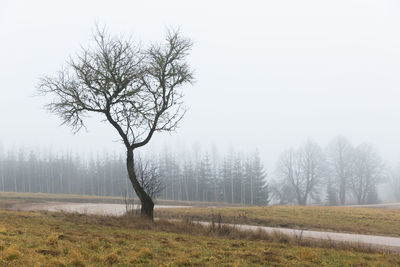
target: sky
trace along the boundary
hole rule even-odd
[[[122,146],[115,131],[108,125],[95,118],[88,119],[87,130],[74,135],[67,126],[60,126],[60,120],[42,107],[49,100],[36,94],[40,76],[55,74],[65,63],[67,59],[89,44],[96,23],[106,26],[111,34],[129,36],[144,44],[155,41],[162,41],[167,28],[180,28],[183,35],[195,42],[189,61],[195,72],[196,84],[185,88],[185,104],[189,109],[178,130],[174,133],[156,135],[147,150],[158,151],[164,148],[201,147],[205,150],[213,146],[224,152],[230,148],[248,153],[258,149],[268,169],[273,168],[280,153],[288,148],[298,146],[310,139],[325,147],[337,134],[345,135],[355,144],[366,142],[374,144],[384,159],[390,162],[400,162],[400,1],[370,0],[306,1],[290,0],[270,1],[122,1],[49,1],[36,1],[0,0],[0,142],[7,147],[19,146],[40,147],[86,153],[121,150]]]

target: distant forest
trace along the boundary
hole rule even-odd
[[[115,196],[134,195],[133,190],[127,175],[124,155],[116,155],[104,154],[85,160],[71,153],[62,154],[46,153],[42,154],[33,151],[27,152],[21,149],[17,152],[9,151],[0,155],[0,191],[76,194],[107,196]],[[232,155],[225,157],[221,162],[211,158],[208,153],[192,158],[179,159],[173,154],[166,151],[157,156],[142,160],[156,167],[157,177],[162,184],[162,188],[157,197],[162,199],[177,200],[240,203],[246,205],[267,205],[270,200],[264,167],[257,152],[247,156]]]
[[[191,152],[176,154],[166,149],[161,153],[143,158],[136,157],[136,161],[151,165],[154,171],[159,187],[155,197],[161,199],[189,201],[223,202],[246,205],[291,204],[318,204],[339,205],[380,203],[378,186],[382,184],[388,184],[389,191],[385,193],[400,201],[400,168],[392,169],[384,162],[372,145],[364,143],[354,146],[344,137],[339,136],[332,140],[327,147],[323,148],[311,141],[307,141],[301,147],[288,149],[281,154],[273,171],[267,174],[258,152],[247,154],[230,151],[223,156],[215,151],[201,153],[195,149]],[[76,154],[68,153],[42,153],[21,149],[4,151],[0,149],[0,191],[56,193],[107,196],[116,196],[135,195],[127,175],[124,154],[101,153],[95,157],[83,158]]]

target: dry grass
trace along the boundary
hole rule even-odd
[[[246,232],[224,226],[217,222],[206,228],[188,221],[172,222],[164,220],[154,222],[144,221],[137,218],[96,216],[60,213],[17,212],[0,210],[0,266],[162,266],[256,266],[260,265],[279,266],[400,266],[400,255],[374,251],[363,248],[340,247],[328,248],[328,243],[311,243],[299,239],[276,235],[269,235],[263,232]]]
[[[244,224],[264,226],[331,231],[392,236],[400,236],[400,210],[395,210],[372,208],[338,207],[292,206],[268,206],[266,207],[239,207],[195,208],[171,209],[157,210],[155,215],[164,218],[185,219],[205,221],[211,221],[213,216],[216,214],[222,215],[222,221],[226,223]]]

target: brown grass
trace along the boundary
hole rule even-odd
[[[281,227],[299,229],[306,229],[353,233],[383,235],[392,236],[400,236],[400,210],[395,210],[372,208],[338,207],[291,206],[269,206],[265,207],[229,207],[201,208],[165,209],[156,211],[156,216],[167,218],[196,220],[197,221],[211,221],[213,216],[220,214],[224,223],[245,224],[260,226]]]
[[[327,243],[314,243],[297,238],[289,238],[282,235],[269,235],[261,231],[257,232],[243,231],[222,225],[217,220],[209,227],[200,226],[189,221],[173,222],[162,220],[153,223],[136,218],[80,215],[80,214],[24,212],[4,211],[0,210],[0,225],[5,229],[0,235],[0,266],[175,266],[255,266],[259,265],[286,266],[399,266],[400,256],[392,253],[374,251],[367,248],[347,247],[338,246],[333,248]]]

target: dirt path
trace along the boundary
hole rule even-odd
[[[369,246],[376,248],[380,248],[398,252],[400,252],[400,238],[383,236],[369,235],[356,234],[344,233],[328,232],[320,231],[302,230],[283,228],[268,227],[260,226],[245,225],[223,224],[245,230],[252,230],[257,231],[260,229],[265,231],[269,233],[279,233],[290,236],[295,236],[301,238],[308,239],[321,240],[325,240],[337,242],[345,242],[355,244],[359,244]],[[210,225],[210,222],[198,222],[204,225]]]
[[[359,244],[376,248],[387,249],[393,251],[400,252],[400,238],[371,235],[354,234],[318,231],[302,230],[282,228],[269,227],[246,225],[238,225],[225,223],[226,225],[238,228],[238,229],[258,231],[260,229],[269,233],[279,233],[290,236],[295,236],[307,239],[326,240],[336,242],[345,242],[355,244]],[[54,212],[58,212],[62,211],[69,212],[75,212],[88,214],[111,215],[123,215],[126,209],[124,204],[110,204],[88,203],[71,203],[53,202],[51,203],[23,204],[14,206],[13,210],[32,211],[37,211],[44,210]],[[189,206],[168,206],[156,205],[155,209],[168,208],[186,208]],[[210,222],[197,222],[203,225],[210,225]]]

